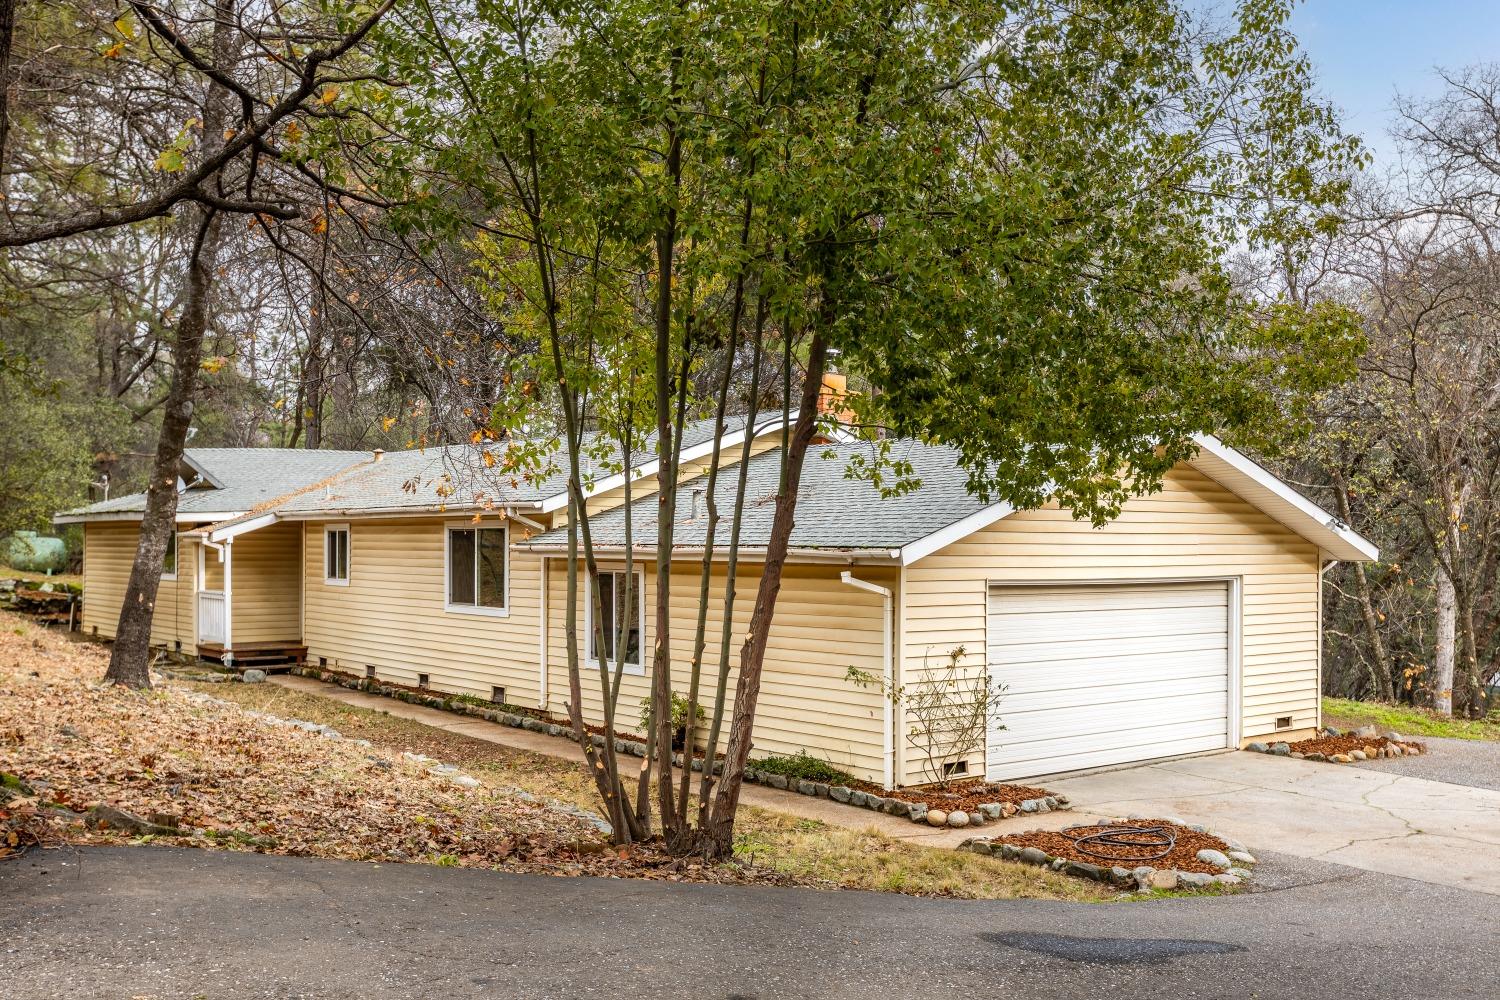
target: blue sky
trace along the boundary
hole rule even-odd
[[[1437,66],[1454,69],[1482,61],[1500,62],[1500,0],[1305,0],[1292,16],[1292,27],[1315,66],[1321,93],[1346,111],[1346,128],[1363,136],[1376,155],[1375,170],[1395,164],[1394,144],[1386,134],[1396,93],[1426,98],[1439,96],[1443,90],[1433,70]]]

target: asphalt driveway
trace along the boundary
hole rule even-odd
[[[1077,822],[1077,815],[1138,815],[1180,817],[1240,840],[1254,851],[1274,850],[1288,855],[1500,896],[1500,790],[1409,775],[1358,765],[1333,765],[1245,752],[1237,752],[1163,762],[1042,782],[1049,788],[1069,795],[1075,812],[1044,815],[1031,825],[1055,828]]]
[[[589,998],[736,1000],[1000,997],[1136,999],[1358,996],[1367,1000],[1494,999],[1493,896],[1325,865],[1304,864],[1300,884],[1248,895],[1106,904],[920,899],[893,895],[509,875],[422,865],[381,865],[167,848],[105,848],[39,853],[0,866],[0,912],[5,913],[3,996],[17,1000],[142,997],[262,1000],[289,998]]]

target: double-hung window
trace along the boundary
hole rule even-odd
[[[637,569],[627,602],[626,573],[622,570],[603,570],[597,576],[600,597],[599,608],[600,618],[597,630],[594,621],[594,604],[591,593],[586,595],[586,617],[589,661],[599,663],[601,646],[605,661],[611,667],[615,664],[619,641],[623,642],[624,670],[629,673],[643,673],[642,642],[642,622],[644,618],[644,574]]]
[[[508,576],[507,557],[508,531],[506,527],[450,526],[447,530],[447,609],[451,611],[500,615],[508,614]]]
[[[347,586],[350,578],[350,528],[348,524],[326,526],[324,536],[325,584]]]

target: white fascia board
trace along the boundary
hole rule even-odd
[[[1302,523],[1286,524],[1293,530],[1319,545],[1333,557],[1346,561],[1373,561],[1379,558],[1378,547],[1245,455],[1210,435],[1196,435],[1195,440],[1201,451],[1229,467],[1233,474],[1241,476],[1251,484],[1271,492],[1295,511]],[[1235,483],[1222,483],[1233,490]]]
[[[907,544],[900,549],[900,564],[905,567],[994,523],[1015,512],[1010,503],[1000,502],[985,507],[935,532]]]
[[[506,503],[503,507],[490,508],[473,505],[425,505],[408,507],[330,508],[319,510],[276,511],[278,519],[289,521],[315,521],[439,517],[452,519],[455,515],[470,515],[477,513],[499,517],[508,516],[518,511],[542,511],[541,504],[533,502]]]
[[[143,520],[143,511],[123,511],[88,514],[65,514],[55,515],[52,519],[52,524],[61,525],[81,523],[112,522],[135,522]],[[244,511],[225,511],[223,512],[177,512],[175,519],[176,523],[216,523],[244,516]]]
[[[209,541],[216,543],[221,543],[232,540],[240,535],[252,532],[274,524],[280,519],[275,512],[268,512],[257,516],[244,519],[237,522],[208,530],[206,534]]]
[[[901,549],[814,549],[793,547],[787,550],[788,560],[804,563],[824,563],[841,565],[866,564],[892,565],[899,560]],[[514,548],[551,557],[567,555],[567,546],[562,543],[539,543],[533,541],[515,543]],[[673,560],[692,558],[701,560],[704,550],[701,545],[693,546],[673,546]],[[597,555],[613,558],[624,557],[625,546],[596,544],[594,548]],[[753,561],[766,555],[765,546],[742,546],[739,551],[739,559]],[[634,559],[638,561],[653,561],[657,552],[654,546],[636,546]],[[727,559],[728,552],[720,546],[714,554],[716,560]]]

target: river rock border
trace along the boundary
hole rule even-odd
[[[754,770],[752,760],[743,780],[750,782],[905,818],[915,823],[958,828],[976,826],[1020,815],[1033,815],[1071,808],[1065,795],[1053,795],[1011,803],[982,803],[972,813],[964,810],[945,811],[932,809],[924,804],[847,787]],[[305,664],[293,666],[288,672],[354,690],[395,698],[408,703],[467,715],[508,726],[557,737],[577,738],[571,725],[559,724],[535,715],[501,706],[490,707],[474,704],[451,695],[430,694]],[[644,758],[647,747],[640,741],[618,738],[613,742],[616,753]],[[674,766],[685,767],[683,753],[673,753]],[[701,772],[704,760],[694,757],[691,762],[692,770]],[[594,746],[603,747],[604,737],[595,733],[592,738]],[[722,770],[722,763],[715,762],[715,772]]]
[[[1372,724],[1357,729],[1345,731],[1330,726],[1318,730],[1318,737],[1336,737],[1345,736],[1373,740],[1382,737],[1392,742],[1386,746],[1369,746],[1346,753],[1326,754],[1317,752],[1303,753],[1292,750],[1290,744],[1284,741],[1272,742],[1257,741],[1249,743],[1244,747],[1246,751],[1313,761],[1345,764],[1380,758],[1422,755],[1425,751],[1422,746],[1393,731],[1380,734]]]
[[[1009,843],[998,843],[987,837],[968,838],[956,849],[1045,868],[1061,873],[1143,893],[1184,889],[1201,889],[1216,885],[1235,887],[1248,883],[1253,877],[1251,868],[1258,861],[1241,843],[1196,824],[1189,824],[1173,817],[1148,817],[1132,815],[1127,817],[1099,818],[1092,825],[1124,824],[1150,818],[1157,818],[1192,831],[1217,837],[1225,843],[1227,852],[1206,849],[1198,852],[1198,860],[1220,869],[1218,874],[1153,868],[1149,864],[1126,868],[1122,866],[1106,866],[1054,856],[1034,846],[1019,847]]]
[[[974,811],[933,809],[926,804],[844,786],[800,779],[776,773],[754,771],[753,766],[747,770],[745,780],[777,789],[787,790],[900,817],[938,827],[962,828],[972,826],[979,827],[991,822],[1019,815],[1033,815],[1070,808],[1068,797],[1061,795],[1051,795],[1015,803],[982,803]]]

